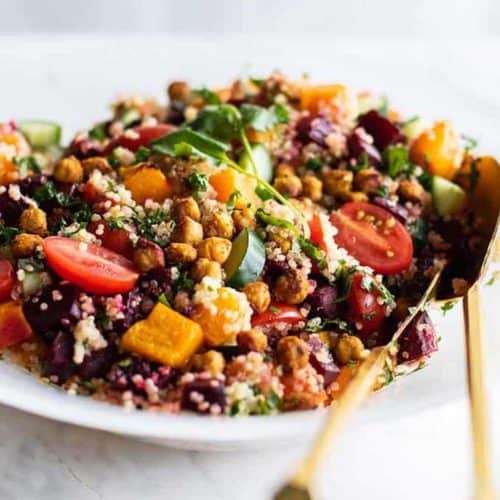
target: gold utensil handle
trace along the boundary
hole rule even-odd
[[[354,377],[336,404],[330,408],[325,425],[314,443],[310,453],[297,470],[291,482],[295,486],[302,488],[307,488],[321,460],[326,453],[332,441],[340,432],[351,416],[367,397],[381,372],[388,355],[388,347],[381,347],[373,350],[362,364]]]
[[[463,303],[467,359],[469,398],[475,474],[475,500],[494,500],[494,491],[492,474],[489,424],[487,412],[487,400],[484,379],[484,333],[482,325],[480,295],[479,285],[476,283],[467,293],[464,298]]]

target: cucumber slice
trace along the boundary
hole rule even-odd
[[[418,137],[421,133],[430,128],[431,128],[431,124],[426,120],[422,118],[417,116],[410,120],[409,120],[403,124],[402,129],[404,134],[410,141]]]
[[[18,127],[25,136],[33,148],[47,148],[47,147],[59,144],[61,137],[61,126],[53,122],[39,121],[25,121],[18,123]]]
[[[252,231],[244,228],[233,241],[230,255],[224,266],[228,284],[235,288],[241,288],[247,284],[256,281],[263,269],[265,261],[265,249],[263,244],[259,237]]]
[[[267,148],[262,144],[256,143],[251,145],[252,154],[259,177],[260,177],[267,182],[271,182],[273,175],[273,168],[271,156]],[[244,169],[251,172],[253,171],[253,166],[249,154],[245,151],[240,158],[239,164]]]
[[[435,175],[432,180],[431,189],[433,199],[433,203],[437,213],[442,216],[451,215],[459,211],[463,206],[465,201],[466,195],[464,191],[461,187],[446,179]]]

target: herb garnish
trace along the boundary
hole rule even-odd
[[[104,141],[106,138],[106,125],[105,123],[101,123],[99,124],[98,124],[88,131],[88,136],[92,139],[96,140],[100,142]]]
[[[19,167],[18,169],[19,175],[21,178],[26,176],[29,172],[36,174],[41,174],[41,168],[36,160],[33,156],[23,157],[24,158],[15,157],[13,161]]]

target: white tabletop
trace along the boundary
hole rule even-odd
[[[105,103],[119,90],[140,90],[161,95],[164,80],[187,73],[200,83],[222,83],[235,74],[251,71],[260,74],[278,66],[297,75],[301,69],[310,70],[322,80],[345,80],[358,86],[385,90],[410,113],[417,111],[432,117],[452,118],[461,130],[480,138],[484,151],[499,154],[498,127],[500,120],[500,68],[497,63],[500,47],[499,40],[447,44],[440,42],[422,44],[391,40],[376,43],[336,40],[316,51],[315,42],[291,46],[287,40],[208,39],[203,54],[197,54],[196,42],[185,40],[185,55],[171,53],[151,78],[144,78],[140,55],[149,42],[128,40],[126,56],[120,50],[124,40],[109,39],[109,51],[99,51],[93,39],[78,38],[79,52],[87,52],[87,60],[79,68],[75,63],[67,72],[57,64],[72,50],[75,39],[46,39],[35,43],[12,38],[0,40],[0,66],[2,70],[0,109],[2,119],[18,116],[19,110],[26,116],[53,118],[64,117],[71,130],[82,127],[102,115]],[[252,452],[210,453],[176,451],[50,421],[0,406],[0,496],[1,500],[134,499],[267,499],[306,450],[307,444],[300,441]],[[408,417],[354,428],[342,437],[318,478],[319,498],[340,500],[367,498],[373,499],[470,498],[471,472],[466,401],[458,400]],[[500,286],[487,289],[487,331],[498,346],[498,300]],[[101,77],[107,64],[117,57],[123,58],[123,65],[114,72],[115,78],[99,82],[97,93],[88,82]],[[239,67],[225,63],[227,54],[239,51],[242,55]],[[50,54],[43,73],[31,70],[46,53]],[[497,467],[500,468],[500,435],[496,435]],[[168,55],[169,39],[156,39],[155,46],[161,43]],[[498,400],[496,432],[500,431],[500,404]],[[4,95],[6,89],[14,93],[12,100]],[[65,100],[56,99],[61,91]],[[127,66],[129,57],[135,64]],[[40,98],[45,91],[46,101]]]

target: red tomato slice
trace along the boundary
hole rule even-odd
[[[0,260],[0,303],[10,299],[10,295],[13,288],[15,284],[16,279],[14,269],[11,263],[7,260]]]
[[[102,243],[103,247],[113,251],[130,259],[132,257],[133,247],[130,237],[130,233],[124,229],[111,229],[106,222],[91,222],[88,227],[88,231],[98,236]],[[103,233],[99,235],[95,233],[101,224],[104,226]]]
[[[319,246],[322,250],[326,251],[326,246],[325,244],[323,231],[320,217],[315,213],[312,218],[309,222],[310,233],[310,238],[312,242]]]
[[[403,225],[398,221],[387,211],[370,203],[358,202],[351,202],[344,205],[337,211],[331,214],[331,222],[338,230],[335,240],[338,245],[344,248],[362,264],[373,268],[377,273],[386,274],[395,274],[406,270],[410,265],[413,255],[413,243],[410,235]]]
[[[162,137],[173,131],[176,127],[169,124],[160,124],[153,126],[143,126],[131,129],[127,131],[119,137],[111,141],[105,149],[104,154],[110,154],[115,147],[121,146],[133,152],[136,152],[140,146],[146,146],[153,141]],[[134,137],[135,134],[138,137]]]
[[[360,271],[353,276],[351,287],[347,299],[348,312],[347,315],[349,320],[356,328],[355,332],[362,336],[365,336],[377,331],[383,322],[385,315],[384,306],[376,302],[380,295],[376,290],[370,291],[364,289],[361,284],[363,275]]]
[[[44,250],[48,264],[60,277],[71,282],[85,291],[105,295],[130,291],[134,286],[139,276],[134,267],[132,262],[120,255],[110,250],[91,244],[86,244],[79,241],[61,237],[49,237],[44,239]]]
[[[285,304],[275,303],[270,306],[268,310],[262,313],[252,316],[252,326],[269,326],[274,323],[283,322],[293,324],[305,319],[297,307]]]

